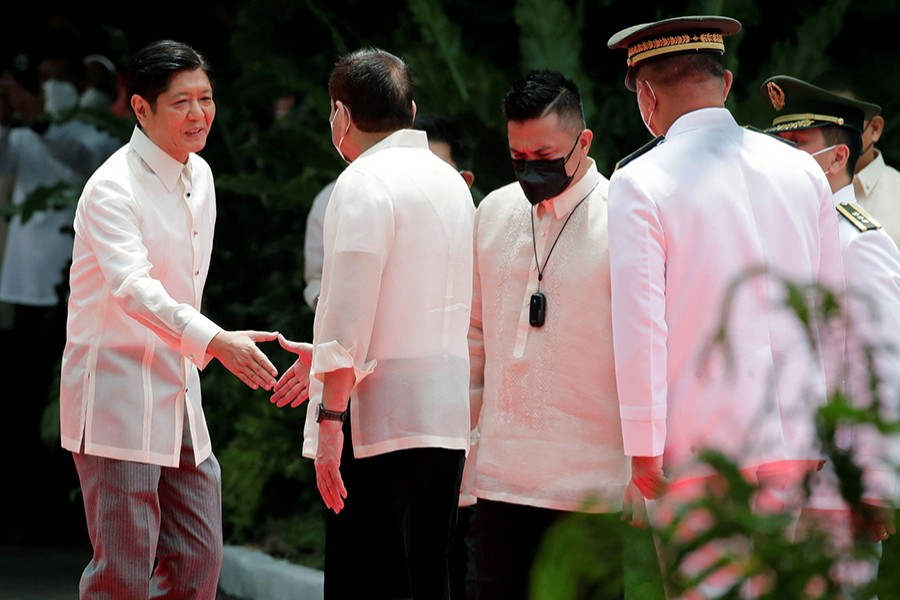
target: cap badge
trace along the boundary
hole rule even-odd
[[[769,81],[767,84],[768,95],[775,110],[779,111],[783,109],[785,105],[785,95],[782,89],[774,82]]]

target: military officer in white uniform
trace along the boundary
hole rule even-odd
[[[793,508],[791,494],[807,472],[821,464],[813,427],[815,408],[809,398],[825,398],[825,371],[820,349],[809,347],[795,317],[783,308],[784,280],[843,288],[837,218],[826,178],[814,160],[774,137],[739,126],[725,106],[733,75],[721,65],[725,37],[738,33],[741,23],[723,16],[678,17],[631,27],[611,36],[609,48],[628,50],[626,88],[636,93],[639,114],[656,141],[620,163],[609,184],[609,226],[614,350],[625,454],[632,457],[633,480],[647,499],[652,524],[665,525],[679,507],[705,493],[717,476],[698,456],[703,449],[718,450],[734,461],[749,480],[760,485],[755,508],[763,512]],[[677,568],[685,574],[697,574],[721,557],[722,548],[709,543]],[[709,598],[733,586],[738,575],[732,569],[719,569],[693,592]],[[678,532],[690,538],[708,524],[688,522]]]
[[[789,76],[779,75],[769,79],[761,86],[761,96],[774,113],[770,132],[790,141],[814,157],[828,178],[839,218],[839,229],[848,295],[845,302],[851,328],[847,336],[844,390],[859,408],[870,408],[876,400],[880,402],[884,418],[896,420],[900,373],[900,358],[896,349],[900,348],[900,251],[877,220],[860,206],[854,193],[853,174],[862,150],[865,124],[881,111],[877,105],[850,99]],[[846,587],[858,587],[874,581],[878,565],[878,551],[870,552],[868,561],[851,559],[854,541],[866,540],[879,544],[895,531],[891,508],[897,497],[898,480],[894,465],[900,464],[900,454],[896,435],[886,437],[878,433],[873,426],[864,424],[839,429],[838,452],[848,452],[863,469],[862,497],[848,501],[841,496],[835,472],[830,466],[815,474],[811,495],[801,521],[804,526],[821,526],[831,534],[834,546],[845,554],[835,575]],[[869,393],[870,375],[865,354],[868,347],[875,351],[874,375],[879,381],[877,399]]]

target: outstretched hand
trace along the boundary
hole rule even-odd
[[[261,387],[266,390],[271,390],[275,384],[275,379],[278,374],[277,370],[264,353],[257,347],[256,343],[271,341],[277,338],[280,334],[276,332],[244,331],[226,331],[222,330],[210,342],[207,349],[208,353],[217,359],[232,373],[250,388],[255,390]]]
[[[289,404],[293,408],[298,407],[309,398],[309,376],[312,359],[313,345],[308,343],[293,342],[278,333],[278,342],[284,349],[297,355],[298,357],[291,367],[286,370],[279,380],[275,383],[274,392],[269,401],[281,408]]]

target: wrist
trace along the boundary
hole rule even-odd
[[[343,423],[348,417],[349,410],[337,411],[327,409],[321,401],[317,407],[316,422],[320,424],[324,422],[330,422]]]

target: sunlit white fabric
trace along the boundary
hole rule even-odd
[[[592,161],[587,174],[560,195],[535,207],[535,238],[531,232],[531,206],[518,183],[509,184],[487,195],[476,211],[473,309],[469,337],[472,372],[470,388],[473,418],[479,418],[480,435],[474,465],[466,465],[473,493],[480,498],[567,511],[611,512],[620,508],[630,473],[623,451],[617,401],[611,331],[607,213],[608,182]],[[545,324],[540,329],[529,325],[530,296],[539,289],[534,246],[542,266],[558,234],[559,239],[543,270],[541,289],[548,299]]]
[[[703,448],[720,450],[744,468],[776,461],[817,459],[813,417],[816,406],[826,398],[822,352],[809,344],[796,316],[782,307],[786,291],[777,276],[803,285],[818,281],[839,292],[844,288],[837,218],[827,180],[813,157],[773,138],[738,126],[727,109],[709,108],[685,114],[674,122],[660,145],[614,172],[610,182],[610,246],[614,347],[625,452],[632,456],[665,456],[666,467],[681,476],[707,472],[695,459]],[[729,314],[722,315],[728,288],[756,268],[768,269],[768,275],[747,278],[738,286]],[[712,345],[722,323],[728,346]],[[814,337],[820,329],[814,319],[812,329]]]
[[[191,153],[186,166],[173,159],[136,128],[129,143],[116,152],[88,181],[77,206],[66,343],[62,365],[60,398],[62,446],[77,453],[83,445],[86,454],[178,467],[184,416],[188,418],[197,465],[211,455],[211,444],[202,409],[198,368],[206,367],[211,357],[205,354],[209,341],[222,330],[199,312],[203,290],[210,263],[216,212],[213,178],[209,165],[200,156]]]
[[[350,397],[354,455],[358,458],[419,446],[467,450],[469,433],[468,386],[469,366],[466,340],[472,293],[472,227],[475,207],[468,186],[456,171],[429,150],[424,131],[403,130],[395,132],[359,156],[339,177],[327,206],[324,224],[324,258],[322,288],[314,323],[314,353],[303,455],[315,457],[317,426],[314,419],[325,373],[345,368],[354,368],[357,381]]]

